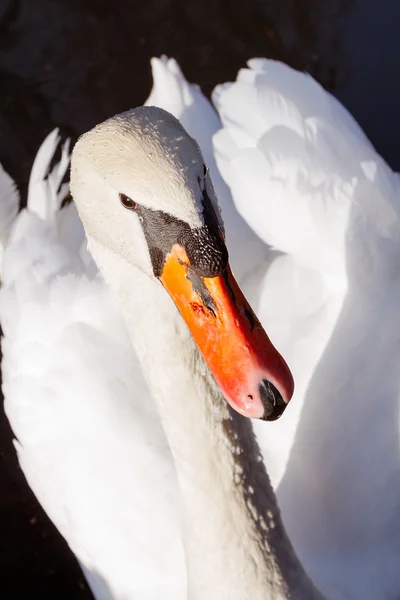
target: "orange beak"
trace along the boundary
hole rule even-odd
[[[186,252],[182,246],[175,244],[166,258],[160,279],[177,306],[215,379],[230,405],[244,416],[273,420],[280,417],[293,394],[294,384],[290,370],[284,360],[272,344],[237,284],[228,265],[222,274],[211,278],[200,277],[191,267]]]

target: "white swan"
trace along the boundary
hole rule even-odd
[[[227,269],[220,226],[214,207],[213,190],[198,147],[170,115],[157,109],[144,108],[116,117],[84,136],[75,147],[72,168],[72,191],[86,225],[91,248],[125,309],[128,326],[158,405],[174,457],[183,509],[182,521],[190,597],[262,598],[267,592],[280,599],[294,593],[303,598],[320,598],[300,567],[285,536],[249,422],[228,411],[224,400],[213,382],[184,322],[158,280],[173,293],[189,293],[190,313],[185,315],[215,373],[229,394],[229,385],[237,385],[254,393],[251,403],[245,394],[240,410],[251,413],[259,406],[268,412],[272,400],[281,402],[277,389],[269,388],[270,396],[254,390],[248,376],[254,373],[259,384],[269,373],[286,398],[290,394],[291,378],[283,361],[272,347],[262,356],[269,343],[247,306]],[[31,384],[30,395],[38,391],[34,420],[22,402],[18,407],[18,390],[14,386],[13,425],[17,435],[27,441],[19,449],[21,464],[29,478],[29,461],[45,461],[46,478],[62,465],[56,454],[71,467],[70,451],[79,451],[78,460],[84,462],[93,449],[90,438],[92,426],[97,451],[100,435],[105,445],[111,436],[127,451],[123,436],[135,434],[130,428],[130,406],[125,404],[124,389],[114,399],[118,408],[117,432],[114,428],[112,407],[103,407],[97,391],[99,384],[85,391],[94,398],[79,409],[73,399],[55,407],[63,393],[51,389],[62,377],[69,342],[78,350],[80,335],[85,334],[84,351],[94,328],[70,325],[69,309],[80,310],[69,298],[57,316],[64,326],[48,329],[51,356],[37,344],[37,324],[19,317],[16,329],[30,328],[24,351],[31,351],[30,376],[18,384]],[[203,330],[212,335],[216,325],[223,334],[231,319],[234,327],[228,342],[248,331],[247,346],[226,346],[226,352],[238,353],[248,365],[243,378],[237,361],[233,379],[222,358],[214,364],[212,354],[219,343],[217,330],[212,347],[202,337]],[[29,292],[44,278],[53,297],[63,292],[53,285],[55,271],[71,270],[66,252],[54,245],[44,274],[37,259],[31,267],[33,284]],[[18,249],[18,239],[29,240],[29,222],[39,218],[26,212],[14,228],[10,248]],[[5,289],[17,295],[28,288],[19,291],[13,270],[5,263],[4,273]],[[4,311],[5,339],[14,337],[14,355],[3,345],[9,362],[16,358],[18,331],[13,333]],[[50,427],[52,446],[56,442],[55,452],[45,453],[42,435],[35,449],[40,427]],[[122,363],[121,384],[132,366],[112,348],[106,359]],[[68,498],[63,498],[66,506],[64,520],[73,543],[74,517]],[[53,228],[48,227],[50,240],[55,227],[68,226],[66,214],[53,212]],[[122,204],[129,204],[125,192],[140,198],[142,204],[126,215]],[[102,532],[98,544],[109,544],[109,563],[115,549],[111,537]],[[79,489],[80,519],[89,498]],[[123,163],[141,166],[132,180]],[[86,427],[84,411],[101,414]],[[113,449],[106,445],[105,452],[111,452],[111,469],[119,469]],[[153,236],[153,229],[162,223],[166,228],[163,236]],[[92,358],[80,352],[76,376],[82,377],[79,361]],[[75,486],[81,484],[79,467],[72,472]],[[14,382],[9,375],[4,388],[7,397]],[[75,260],[75,276],[82,273],[82,260]],[[84,436],[82,441],[71,421],[72,414]],[[115,505],[109,505],[117,522],[121,515]],[[71,376],[66,393],[73,394],[74,382]],[[124,241],[113,227],[127,231]],[[158,263],[166,242],[172,245]],[[98,350],[101,340],[98,335],[91,343]],[[31,477],[30,484],[39,489],[41,482]],[[176,296],[181,312],[185,314],[185,304]],[[115,176],[123,191],[114,190]],[[236,389],[232,402],[242,401]],[[97,186],[104,178],[112,186]],[[153,177],[158,166],[158,189]],[[5,371],[12,372],[13,365],[5,363]],[[65,430],[76,439],[66,440]],[[91,503],[88,510],[96,513],[96,506]],[[112,478],[106,478],[106,488],[112,484]],[[53,479],[53,495],[59,493]],[[101,595],[108,590],[94,587]],[[85,287],[87,281],[72,282]],[[199,318],[203,329],[195,329]],[[93,194],[87,195],[88,181]],[[35,424],[33,436],[28,426]],[[129,553],[125,560],[137,559]],[[35,315],[32,303],[30,319]],[[152,210],[144,203],[153,202]],[[37,381],[41,389],[33,389]],[[39,299],[46,305],[46,296]]]
[[[306,423],[315,416],[318,417],[318,432],[314,426],[311,436],[306,428],[305,433],[299,439],[315,441],[321,448],[325,439],[329,442],[329,452],[323,452],[322,465],[316,468],[316,458],[309,445],[304,442],[296,447],[296,454],[291,455],[287,475],[278,491],[281,502],[283,503],[284,517],[297,548],[307,567],[324,590],[333,598],[394,598],[398,589],[397,569],[398,546],[396,528],[393,527],[393,519],[396,512],[397,487],[390,477],[397,465],[396,461],[388,464],[389,469],[358,469],[357,485],[351,489],[351,497],[355,498],[354,509],[346,493],[346,477],[341,478],[345,465],[348,464],[350,455],[354,461],[357,453],[354,449],[345,456],[335,443],[340,438],[348,441],[348,423],[355,423],[358,415],[361,426],[366,423],[377,428],[377,431],[394,431],[386,426],[386,421],[393,412],[383,411],[377,423],[376,414],[372,410],[376,399],[372,395],[369,409],[363,412],[359,407],[358,412],[351,413],[351,418],[344,422],[342,417],[336,419],[340,424],[340,433],[335,429],[330,432],[324,426],[326,414],[335,406],[331,396],[318,390],[318,407],[313,406],[308,410],[309,402],[307,402],[301,416]],[[40,446],[48,435],[49,424],[46,427],[37,428],[38,434],[35,439],[37,454],[33,453],[34,443],[30,452],[31,436],[28,433],[34,433],[36,426],[29,430],[29,420],[31,419],[31,425],[36,422],[28,413],[25,422],[27,430],[21,430],[20,440],[27,442],[25,448],[20,448],[20,456],[27,462],[22,465],[32,485],[47,510],[69,541],[72,548],[88,567],[97,572],[97,577],[93,580],[93,573],[91,574],[93,584],[99,597],[107,597],[105,587],[99,591],[101,577],[106,580],[113,597],[120,597],[123,593],[128,594],[132,589],[139,598],[159,597],[161,588],[164,596],[169,593],[171,598],[186,597],[185,593],[183,552],[179,541],[170,532],[176,531],[177,526],[173,518],[178,519],[173,496],[155,498],[150,492],[146,498],[146,491],[152,489],[153,482],[147,482],[150,471],[148,468],[143,473],[132,473],[132,485],[124,500],[111,483],[106,495],[99,493],[101,477],[99,477],[99,488],[90,487],[90,479],[85,479],[94,464],[108,464],[106,458],[109,454],[106,447],[109,439],[109,429],[104,426],[106,421],[113,417],[114,424],[118,422],[119,408],[111,408],[111,390],[105,386],[98,388],[99,397],[93,398],[93,405],[90,405],[85,395],[85,404],[88,406],[87,414],[82,417],[81,430],[87,437],[82,437],[82,447],[91,445],[86,442],[93,441],[93,446],[102,451],[100,461],[97,454],[94,456],[87,453],[91,460],[83,461],[78,454],[59,464],[68,466],[67,473],[75,469],[76,473],[68,479],[62,470],[55,475],[63,486],[66,481],[70,487],[67,503],[60,501],[60,494],[55,485],[55,491],[49,489],[46,471],[50,468],[49,461],[41,463]],[[253,166],[257,166],[262,151],[276,170],[279,167],[281,172],[272,172],[273,177],[262,178],[260,169],[252,171],[253,176],[257,176],[261,186],[274,185],[273,191],[275,195],[286,186],[287,195],[280,194],[283,213],[281,213],[282,223],[276,223],[273,232],[283,236],[286,224],[291,222],[291,211],[295,209],[288,201],[293,195],[299,192],[298,182],[300,176],[290,177],[290,168],[301,165],[302,168],[293,173],[319,175],[314,182],[317,188],[323,189],[325,198],[330,188],[322,185],[330,180],[325,177],[330,173],[330,166],[333,164],[340,168],[340,157],[332,164],[331,155],[335,148],[324,147],[324,152],[321,152],[321,146],[318,146],[319,136],[309,137],[303,160],[297,160],[297,163],[287,155],[290,148],[300,152],[301,147],[293,145],[293,136],[284,148],[279,147],[280,139],[286,139],[287,132],[282,127],[280,136],[266,136],[269,145],[260,143],[262,133],[268,133],[273,125],[281,121],[284,114],[289,130],[294,128],[293,122],[298,128],[296,131],[303,131],[300,127],[308,106],[309,118],[316,107],[312,104],[313,97],[325,98],[325,106],[319,103],[317,115],[323,121],[333,106],[337,104],[308,78],[284,67],[267,61],[263,65],[270,68],[269,81],[267,75],[262,75],[262,63],[255,62],[252,71],[243,73],[238,84],[223,89],[226,92],[225,115],[220,105],[226,131],[229,124],[231,138],[234,135],[236,144],[231,143],[231,139],[221,139],[217,147],[217,158],[221,162],[229,151],[229,160],[221,168],[224,175],[232,186],[237,204],[253,226],[250,216],[246,213],[246,205],[240,202],[241,184],[232,177],[233,170],[229,173],[229,161],[232,160],[232,166],[240,165],[244,172],[247,165],[240,162],[246,154],[246,144],[252,134]],[[268,427],[268,436],[263,436],[261,441],[268,465],[276,466],[275,482],[281,481],[293,441],[300,410],[296,408],[307,390],[314,367],[322,353],[336,321],[348,284],[348,272],[327,278],[321,268],[309,265],[303,260],[299,262],[297,252],[278,258],[266,275],[264,258],[258,265],[257,277],[243,282],[250,285],[250,291],[256,291],[256,284],[263,276],[271,293],[264,302],[262,295],[259,295],[259,306],[257,307],[279,348],[290,357],[290,363],[296,375],[297,391],[294,401],[286,411],[288,417]],[[79,353],[83,353],[82,345],[84,341],[86,350],[94,359],[91,362],[93,371],[85,367],[85,383],[90,388],[93,384],[89,377],[98,378],[98,370],[104,373],[111,372],[110,365],[106,362],[110,358],[102,353],[102,346],[97,344],[97,338],[86,335],[83,337],[76,326],[76,338],[71,338],[71,344],[80,343]],[[93,284],[101,285],[98,280],[79,287],[79,293],[82,293],[82,306],[90,304],[93,314],[98,316],[97,322],[92,320],[92,330],[102,331],[103,339],[109,340],[117,326],[113,324],[111,317],[102,319],[100,312],[103,309],[103,297],[100,295],[100,287],[92,295],[89,287]],[[374,186],[390,199],[393,176],[374,153],[368,155],[372,161],[363,163],[363,174],[370,167],[370,186],[374,190]],[[136,570],[134,571],[126,553],[119,554],[117,545],[111,549],[100,541],[107,536],[107,523],[98,518],[102,510],[109,520],[109,526],[114,532],[119,529],[126,532],[126,548],[132,548],[132,544],[141,544],[141,551],[135,552]],[[137,438],[129,438],[120,434],[123,447],[132,448],[133,453],[139,447],[145,448],[145,456],[150,456],[154,477],[157,478],[156,463],[163,473],[163,442],[155,449],[156,440],[164,440],[159,429],[156,429],[152,443],[140,445]],[[182,96],[174,96],[183,99],[182,105],[185,110],[182,115],[190,114],[193,104],[202,111],[194,122],[197,123],[211,109],[199,101],[199,93],[180,80],[179,71],[173,69],[165,73],[170,77],[172,72],[176,80],[177,89],[182,91]],[[262,111],[262,103],[254,104],[256,90],[265,103],[269,96],[276,98],[275,113],[270,108],[271,119],[269,127],[262,121],[257,130],[248,115]],[[127,514],[125,519],[115,520],[115,513],[106,508],[114,502],[121,502],[115,506],[128,506],[130,500],[138,497],[137,489],[143,490],[142,498],[147,501],[140,507],[143,514]],[[338,375],[337,366],[333,368],[328,360],[318,380],[325,384],[331,382],[345,386],[350,382],[354,385],[350,374],[344,373],[344,367],[342,366]],[[36,282],[42,289],[37,296],[43,298],[44,290],[49,288],[49,282],[54,292],[58,285],[66,289],[72,282],[61,279],[70,268],[61,264],[60,275],[57,279],[54,276]],[[58,334],[72,323],[87,318],[87,312],[78,312],[78,315],[71,309],[68,313],[69,319],[59,321],[61,311],[58,312],[52,326]],[[339,116],[343,133],[336,134],[348,139],[345,133],[348,130],[357,135],[357,129],[346,113],[336,115],[337,125]],[[68,437],[68,430],[62,427],[65,414],[60,412],[60,426],[56,430],[59,433],[64,430],[65,444],[64,448],[59,438],[60,452],[58,456],[68,456],[65,450],[67,446],[71,450],[71,439]],[[158,563],[152,564],[152,552],[146,553],[148,542],[155,530],[160,539],[158,547],[161,552],[154,554]],[[387,444],[381,444],[382,451],[379,453],[379,444],[375,443],[375,438],[371,436],[371,444],[376,454],[376,461],[387,455],[387,446],[393,446],[395,435],[387,439]],[[83,507],[74,499],[79,498],[75,486],[87,486],[84,491],[88,499],[92,492],[94,500],[91,506]],[[365,143],[365,137],[358,136],[358,145],[355,145],[353,155],[360,160],[370,145]],[[101,474],[117,484],[123,478],[123,469],[116,471],[110,464],[109,470]],[[92,419],[99,418],[98,429],[102,432],[101,444],[93,431],[90,441],[87,434]],[[23,357],[27,361],[31,360],[31,352],[19,353],[18,360],[13,360],[13,367],[21,365],[21,375],[24,375]],[[244,93],[250,109],[241,114],[241,117],[232,118],[241,106],[240,94]],[[361,506],[358,500],[366,489],[365,484],[371,483],[373,493],[364,498],[362,506],[368,510],[356,512]],[[116,457],[124,456],[126,460],[122,464],[127,465],[136,458],[122,451],[119,456],[117,443],[111,448]],[[149,588],[148,580],[155,568],[165,578],[169,574],[171,578],[154,582],[152,578],[152,587]],[[349,353],[349,340],[342,335],[339,347],[345,356],[352,357]],[[95,402],[101,397],[103,406],[108,406],[109,410],[99,417],[97,411],[95,416]],[[57,311],[57,303],[43,303],[41,318],[48,317],[51,306]],[[299,117],[293,107],[301,101],[296,92],[302,89],[304,103]],[[57,368],[61,368],[64,356],[48,350],[48,354],[57,362]],[[8,401],[8,412],[12,421],[15,420],[17,424],[19,415],[23,417],[24,411],[15,410],[17,416],[13,420],[11,408],[16,409],[18,402],[11,407]],[[74,411],[79,409],[71,406],[69,432],[74,432],[78,427],[72,416]],[[122,354],[128,356],[126,364],[131,360],[131,350],[125,341],[125,346],[121,342]],[[245,274],[246,253],[236,252],[239,261],[242,260],[242,275]],[[127,413],[132,417],[129,421],[129,427],[139,419],[146,419],[142,414]],[[173,475],[168,471],[168,457],[164,464],[165,481],[172,481]],[[50,246],[46,250],[46,261],[57,255]],[[378,176],[373,181],[371,178],[371,173],[374,171],[373,160],[376,160]],[[149,511],[147,514],[154,514],[154,529],[150,520],[145,519],[147,507]],[[386,189],[381,185],[382,172],[390,185]],[[140,428],[137,435],[142,435],[144,429],[148,435],[153,427],[152,425],[147,430],[145,425]],[[325,489],[334,503],[334,511],[326,500]],[[315,155],[325,161],[323,172],[321,165],[315,162]],[[10,377],[7,382],[15,386],[19,377]],[[26,393],[19,396],[26,412]],[[381,512],[377,508],[382,499],[385,501],[385,510]],[[72,264],[75,261],[75,249],[68,252]],[[150,413],[148,423],[152,423],[156,413],[151,413],[151,405],[148,405]],[[76,385],[83,379],[83,369],[78,372]],[[301,282],[307,282],[309,292],[299,285],[299,273]],[[229,95],[239,94],[236,97],[237,101],[229,104]],[[87,279],[84,269],[80,267],[80,278]],[[267,187],[265,198],[275,198]],[[348,314],[341,327],[342,331],[346,331]],[[371,473],[378,473],[384,477],[371,479]],[[360,354],[358,346],[350,349],[356,355]],[[306,162],[307,155],[314,156],[314,162]],[[345,550],[351,536],[352,550]],[[65,514],[64,505],[68,504],[69,520]],[[340,184],[342,174],[339,170],[336,180]],[[67,308],[73,306],[68,296],[66,301]],[[333,387],[329,390],[333,396],[336,393],[337,387]],[[279,248],[289,250],[283,245],[274,241]],[[296,294],[296,302],[286,302]],[[92,537],[93,543],[88,550],[87,543]],[[127,387],[133,383],[133,378],[128,378]],[[279,89],[280,83],[286,85],[286,90]],[[21,350],[21,342],[26,342],[21,336],[18,349]],[[63,379],[59,379],[60,386],[58,389],[65,394],[61,388]],[[309,184],[305,191],[312,191],[313,187]],[[309,231],[308,225],[298,232]],[[291,503],[296,503],[296,512],[293,511]],[[205,147],[204,154],[207,155],[210,145]],[[78,297],[77,286],[75,286],[74,297]],[[53,229],[53,242],[58,238]],[[55,446],[53,437],[48,447]],[[25,285],[27,298],[31,292]],[[22,307],[23,296],[20,296],[19,306]],[[360,313],[365,320],[368,312]],[[100,300],[95,311],[95,299]],[[45,255],[35,262],[43,262]],[[349,364],[357,364],[349,357]],[[368,537],[372,541],[368,544],[364,540]],[[49,454],[44,444],[43,453]],[[363,400],[371,398],[364,393]],[[299,435],[302,431],[302,420],[299,428]],[[335,206],[333,203],[329,205],[334,212]],[[51,385],[55,384],[56,378],[51,379]],[[8,336],[10,346],[13,335]],[[10,391],[9,399],[16,395]],[[350,477],[354,477],[354,472],[350,469]],[[391,506],[388,507],[387,502],[391,497]],[[253,85],[254,93],[251,96],[250,90]],[[40,372],[41,382],[43,379],[43,370]],[[93,504],[98,512],[93,514]],[[270,157],[271,149],[277,150]],[[33,252],[29,253],[34,264]],[[376,318],[379,316],[376,311],[372,313]],[[247,77],[247,85],[241,85]],[[190,122],[184,125],[190,130]],[[316,218],[311,210],[310,218]],[[315,148],[319,148],[320,152],[316,155]],[[41,390],[35,398],[40,399]],[[348,394],[343,393],[343,402]],[[274,432],[279,430],[279,439]],[[297,520],[290,519],[300,514]],[[215,130],[219,122],[214,121]],[[223,203],[229,196],[223,196]],[[109,314],[114,310],[111,304]],[[64,366],[66,374],[69,365]],[[77,402],[83,398],[77,395]],[[142,410],[142,404],[135,409]],[[179,102],[174,107],[179,110]],[[364,362],[369,358],[364,354]],[[118,373],[126,373],[123,368]],[[28,464],[28,456],[33,456]],[[228,241],[230,232],[227,226]],[[13,292],[10,286],[7,293]],[[378,360],[367,365],[377,364]],[[88,425],[85,430],[85,417]],[[358,572],[363,571],[362,579]],[[307,200],[307,195],[304,192],[303,197]],[[317,480],[315,476],[316,471],[319,475]],[[237,144],[238,138],[243,144]],[[241,265],[235,268],[239,272]],[[312,486],[312,482],[321,484]],[[163,510],[167,517],[163,519]],[[293,80],[295,85],[288,85]],[[300,84],[302,81],[307,91]],[[150,507],[147,502],[154,502]],[[367,522],[371,527],[364,527]],[[356,440],[360,446],[359,436]],[[333,136],[332,127],[329,133]],[[34,349],[39,355],[37,346]],[[108,323],[112,323],[107,331]],[[391,395],[395,401],[397,396]],[[42,480],[38,476],[42,472]],[[307,214],[307,204],[304,213]],[[344,253],[338,252],[338,257]],[[38,331],[36,337],[42,334]],[[162,63],[155,63],[162,67]],[[246,123],[245,117],[250,120]],[[265,248],[261,246],[264,254]],[[253,194],[258,188],[253,189]]]

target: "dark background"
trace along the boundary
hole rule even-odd
[[[73,138],[111,115],[142,103],[147,98],[151,85],[149,58],[164,53],[177,59],[188,79],[199,84],[208,96],[217,83],[233,79],[249,57],[262,56],[279,59],[309,72],[331,91],[350,109],[379,151],[395,170],[400,170],[399,132],[400,75],[400,2],[392,0],[142,0],[0,0],[0,161],[17,182],[24,197],[34,156],[45,135],[56,126]],[[0,417],[0,588],[3,600],[18,600],[28,595],[33,598],[83,599],[92,597],[65,543],[49,522],[34,499],[17,465],[8,423],[2,411]]]

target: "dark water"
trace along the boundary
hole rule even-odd
[[[187,77],[197,82],[208,95],[216,84],[233,78],[247,59],[257,55],[280,59],[311,73],[352,111],[379,151],[395,169],[400,169],[398,106],[400,102],[400,3],[390,0],[149,0],[142,2],[130,0],[0,0],[0,160],[25,192],[34,155],[45,135],[56,125],[66,134],[75,137],[110,115],[142,103],[151,89],[149,57],[164,53],[177,58]],[[6,600],[19,600],[27,595],[33,598],[82,599],[91,597],[74,559],[70,555],[65,544],[44,515],[29,490],[17,465],[8,424],[2,412],[0,416],[1,447],[0,452],[0,594]]]

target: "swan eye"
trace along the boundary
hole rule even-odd
[[[137,203],[133,200],[127,196],[123,194],[120,194],[120,200],[122,205],[127,209],[133,210],[137,210],[139,207],[138,203]]]

